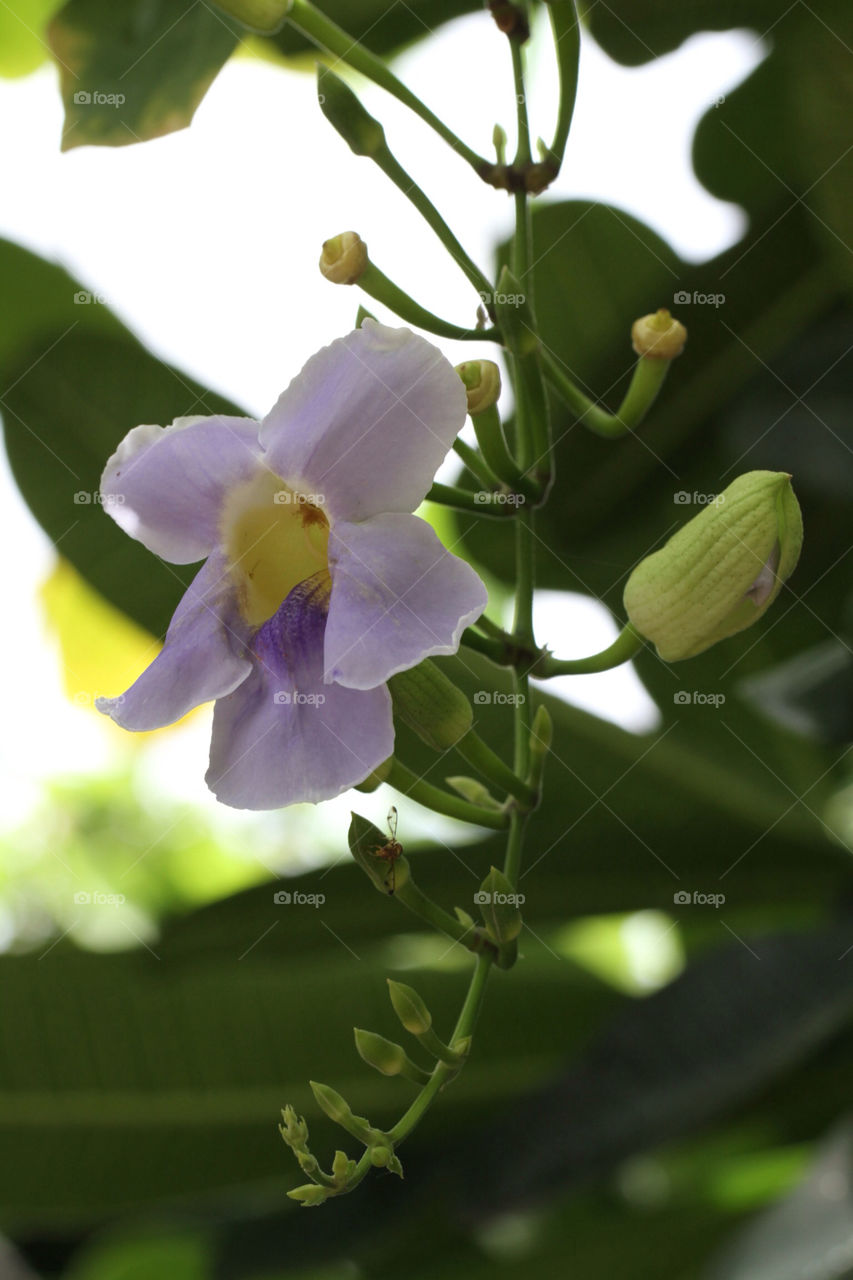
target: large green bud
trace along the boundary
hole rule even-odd
[[[767,611],[798,562],[803,536],[801,512],[787,472],[754,471],[740,476],[656,552],[639,563],[628,580],[624,593],[624,606],[635,629],[653,642],[665,662],[693,657],[719,641],[752,625]]]

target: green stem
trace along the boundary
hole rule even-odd
[[[537,413],[547,414],[538,349],[526,350],[526,339],[518,333],[511,364],[515,384],[518,455],[520,464],[525,471],[536,460],[546,493],[551,476],[551,451],[546,417],[544,458],[541,425],[535,421]],[[533,531],[534,511],[524,508],[517,512],[515,545],[516,557],[516,581],[514,635],[521,643],[536,650],[532,616],[535,573]],[[513,245],[513,260],[516,278],[528,286],[527,309],[534,338],[537,334],[534,317],[531,232],[528,193],[524,190],[515,193],[515,231]],[[516,667],[513,673],[515,694],[514,721],[514,770],[517,775],[527,777],[530,760],[530,721],[529,680],[526,672]],[[512,44],[514,78],[518,105],[518,145],[515,165],[529,163],[530,151],[522,48]],[[515,809],[510,816],[510,826],[503,872],[514,887],[517,883],[520,871],[526,815]]]
[[[472,729],[456,743],[456,748],[469,764],[496,787],[514,796],[524,808],[530,808],[536,803],[537,797],[535,791],[504,762]]]
[[[522,474],[520,469],[511,455],[505,438],[497,405],[493,405],[478,414],[472,414],[471,419],[482,455],[499,480],[527,498],[534,501],[539,497],[538,492]]]
[[[477,957],[466,997],[451,1038],[451,1043],[473,1034],[481,1007],[489,974],[492,966],[492,954],[484,954]],[[439,1062],[434,1069],[429,1082],[389,1133],[395,1144],[407,1137],[417,1125],[448,1078],[455,1074],[457,1067]]]
[[[453,448],[471,474],[489,489],[501,487],[502,481],[490,468],[486,459],[468,444],[457,437],[453,444]]]
[[[552,353],[543,348],[541,357],[546,377],[561,397],[575,413],[582,424],[595,433],[607,438],[620,438],[640,425],[654,402],[667,376],[671,360],[652,357],[640,357],[635,365],[630,384],[621,404],[614,414],[603,409],[592,400],[577,386]]]
[[[436,335],[455,340],[486,341],[501,342],[499,331],[495,327],[483,329],[464,328],[443,320],[421,306],[383,273],[373,262],[369,261],[357,284],[370,296],[383,304],[407,322]]]
[[[416,208],[488,306],[492,293],[491,283],[468,255],[438,211],[418,185],[402,167],[389,149],[382,126],[366,109],[346,83],[326,67],[318,69],[318,95],[322,112],[355,154],[371,158],[388,178]]]
[[[645,641],[629,622],[623,628],[616,640],[605,650],[585,658],[577,659],[558,659],[548,654],[542,656],[535,664],[533,674],[538,680],[562,675],[583,674],[602,672],[619,666],[633,658],[644,647]]]
[[[577,95],[580,49],[580,28],[574,0],[552,0],[548,5],[560,80],[560,93],[558,114],[553,141],[544,158],[544,165],[550,178],[556,177],[561,168],[570,131]]]
[[[386,780],[392,786],[425,807],[442,814],[470,823],[497,830],[506,829],[508,822],[507,815],[502,812],[473,805],[461,797],[445,791],[427,782],[394,758]]]
[[[444,934],[471,951],[479,953],[484,950],[484,934],[466,925],[433,902],[412,880],[408,879],[405,883],[398,886],[394,896],[399,903],[437,931]]]
[[[494,636],[484,636],[474,629],[469,627],[462,634],[461,643],[473,650],[482,654],[498,665],[512,666],[514,660],[511,656],[504,641]]]
[[[465,160],[481,178],[486,178],[494,167],[491,162],[480,156],[470,148],[400,81],[383,62],[319,11],[306,0],[293,0],[287,20],[320,47],[362,74],[388,92],[411,110],[427,124]]]
[[[518,506],[507,499],[512,496],[501,492],[481,491],[477,493],[454,486],[450,486],[435,482],[426,495],[425,500],[430,501],[480,516],[495,518],[513,518]]]

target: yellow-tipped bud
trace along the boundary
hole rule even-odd
[[[455,367],[466,388],[468,413],[473,416],[482,413],[497,403],[501,392],[501,381],[500,370],[494,362],[485,360],[467,362]]]
[[[680,322],[672,318],[668,309],[660,309],[655,313],[644,316],[634,322],[631,333],[633,348],[638,355],[656,359],[671,360],[682,353],[687,337],[687,330]]]
[[[368,261],[367,247],[357,232],[346,231],[329,239],[323,243],[319,266],[324,277],[333,283],[351,285],[357,282],[366,268]]]

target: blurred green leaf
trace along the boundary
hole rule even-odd
[[[513,1117],[481,1156],[479,1179],[473,1180],[468,1169],[469,1205],[482,1211],[514,1208],[567,1183],[589,1178],[628,1154],[697,1128],[759,1091],[773,1077],[789,1071],[848,1022],[853,1008],[853,974],[839,958],[849,948],[850,918],[842,925],[814,934],[742,939],[693,963],[686,973],[662,991],[624,1007],[560,1081],[514,1108]],[[503,1151],[513,1150],[513,1161],[495,1158],[498,1140]]]
[[[238,44],[237,25],[223,13],[203,3],[186,4],[181,0],[128,0],[117,9],[106,0],[69,0],[48,27],[49,44],[59,70],[65,117],[62,141],[63,150],[89,144],[121,146],[158,137],[187,126],[211,82]]]
[[[0,241],[0,265],[3,269],[0,321],[0,398],[6,446],[15,478],[34,515],[64,555],[102,595],[153,634],[162,636],[193,568],[160,563],[116,526],[97,501],[103,466],[129,429],[141,422],[168,424],[176,417],[193,413],[240,413],[239,409],[148,352],[89,291],[81,290],[64,271],[13,245]]]
[[[115,1233],[86,1245],[63,1276],[63,1280],[150,1280],[154,1277],[166,1277],[170,1280],[210,1280],[210,1249],[200,1234],[158,1233],[147,1231],[123,1239],[115,1237]]]
[[[749,26],[763,35],[779,18],[779,6],[772,0],[679,0],[679,4],[666,0],[609,0],[607,6],[581,0],[581,10],[595,38],[612,58],[627,65],[638,65],[671,52],[690,36],[702,31],[718,31]],[[817,4],[827,5],[827,0],[817,0]]]
[[[853,1161],[853,1126],[848,1118],[827,1137],[804,1181],[781,1202],[761,1215],[742,1232],[705,1274],[708,1280],[799,1280],[806,1275],[811,1280],[847,1280],[853,1266],[853,1196],[851,1192],[850,1172]]]
[[[14,7],[7,5],[0,6],[0,76],[11,77],[27,75],[39,67],[49,55],[49,49],[43,33],[48,20],[61,5],[62,0],[16,0]]]
[[[318,1153],[335,1137],[310,1100],[309,1078],[329,1078],[359,1112],[378,1124],[389,1123],[408,1105],[409,1086],[386,1081],[363,1069],[351,1042],[355,1015],[381,1032],[396,1033],[384,977],[396,968],[385,947],[374,945],[373,901],[384,907],[384,935],[401,917],[353,867],[348,873],[315,874],[286,883],[289,889],[326,894],[320,908],[274,901],[275,885],[199,914],[216,927],[216,946],[191,917],[134,954],[95,956],[78,953],[61,941],[31,956],[0,958],[4,1011],[0,1034],[0,1114],[5,1156],[0,1182],[5,1224],[95,1221],[111,1210],[155,1205],[240,1184],[282,1199],[293,1171],[275,1128],[280,1109],[288,1100],[309,1117]],[[610,992],[574,966],[547,958],[527,963],[521,980],[495,991],[494,1020],[483,1022],[471,1061],[448,1095],[437,1125],[457,1124],[545,1074],[569,1044],[614,1001]],[[446,966],[416,976],[440,1032],[449,1035],[464,993],[464,974]]]

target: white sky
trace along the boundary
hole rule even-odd
[[[15,123],[0,134],[0,171],[5,177],[0,233],[66,265],[161,356],[258,415],[266,411],[312,351],[351,327],[360,298],[357,289],[335,288],[315,268],[322,240],[346,228],[360,231],[378,266],[427,306],[459,324],[472,321],[471,290],[410,207],[368,162],[352,156],[318,111],[313,78],[247,59],[229,62],[202,103],[191,129],[151,143],[118,149],[86,147],[60,155],[61,108],[51,68],[18,82],[0,82],[0,119]],[[589,39],[584,41],[578,105],[565,167],[549,198],[583,197],[612,202],[644,219],[685,257],[696,261],[715,255],[741,235],[743,214],[705,194],[688,166],[691,140],[698,118],[757,65],[763,50],[748,32],[694,38],[678,53],[632,71],[612,65]],[[55,646],[46,635],[34,593],[53,564],[53,550],[16,493],[4,457],[0,463],[0,531],[6,548],[6,624],[0,634],[5,681],[0,822],[7,824],[30,810],[45,776],[103,768],[115,756],[116,740],[94,713],[72,705],[63,697]],[[480,14],[449,25],[399,60],[395,69],[476,150],[488,155],[496,118],[512,137],[514,100],[505,43]],[[510,202],[483,186],[429,131],[380,91],[364,85],[362,100],[384,122],[391,148],[436,202],[471,255],[489,272],[491,246],[509,231]],[[203,716],[184,731],[151,743],[145,768],[152,786],[218,813],[232,827],[246,821],[214,804],[203,784],[209,727]],[[631,728],[649,728],[655,714],[630,667],[606,675],[555,681],[572,700]],[[586,653],[603,648],[616,633],[601,609],[578,596],[576,607],[549,592],[536,609],[542,639],[571,630]],[[534,130],[549,137],[555,108],[555,78],[542,28],[537,32],[531,108]],[[358,797],[361,810],[383,823],[389,796]],[[453,362],[474,356],[472,344],[440,343]],[[333,826],[351,803],[348,795],[333,803]]]

